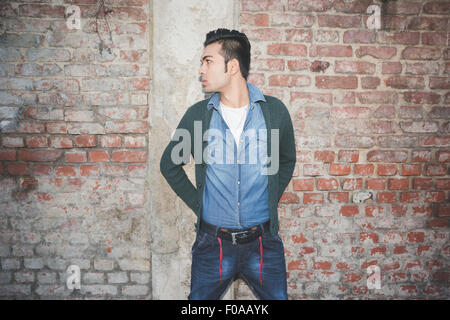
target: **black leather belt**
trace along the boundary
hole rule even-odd
[[[217,227],[202,220],[200,226],[200,230],[217,237],[227,240],[232,241],[232,245],[248,243],[256,239],[265,232],[269,232],[269,227],[270,225],[269,220],[260,225],[245,229],[237,229],[223,228]]]

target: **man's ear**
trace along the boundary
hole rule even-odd
[[[240,68],[238,60],[235,58],[233,59],[231,59],[228,63],[228,70],[230,71],[230,75],[234,75],[238,73],[240,73]]]

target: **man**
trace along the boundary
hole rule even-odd
[[[192,248],[191,289],[189,299],[220,299],[236,276],[243,278],[259,299],[287,299],[286,273],[283,242],[278,235],[278,221],[277,208],[279,200],[292,176],[296,159],[295,145],[292,122],[288,110],[282,102],[274,97],[264,96],[258,88],[247,82],[250,65],[250,44],[246,35],[235,30],[218,29],[207,34],[201,59],[200,75],[204,92],[213,93],[211,98],[199,102],[190,107],[182,118],[171,141],[162,155],[160,166],[161,172],[175,192],[197,215],[197,237]],[[182,166],[188,162],[191,153],[194,157],[195,167],[196,187],[190,182]]]

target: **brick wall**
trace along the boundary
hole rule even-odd
[[[148,135],[149,61],[149,0],[105,0],[106,7],[114,10],[106,15],[112,34],[112,43],[109,37],[105,16],[100,15],[96,34],[96,16],[100,1],[93,0],[3,1],[0,5],[0,125],[1,129],[0,156],[0,298],[27,298],[34,299],[58,297],[151,298],[150,277],[150,258],[147,205],[149,189],[146,184]],[[72,292],[66,285],[68,265],[78,265],[81,271],[81,290]],[[81,29],[69,29],[65,17],[65,8],[73,4],[81,8]]]
[[[450,157],[449,112],[450,90],[449,1],[237,0],[239,12],[239,29],[247,32],[252,42],[253,57],[250,81],[283,100],[289,108],[295,127],[298,157],[296,170],[279,207],[281,235],[285,242],[290,299],[401,298],[448,299],[449,259],[449,162]],[[163,231],[150,216],[174,225],[164,212],[153,214],[150,208],[166,207],[150,200],[152,194],[161,195],[147,183],[159,175],[150,159],[159,158],[148,152],[150,115],[152,3],[147,0],[105,0],[106,5],[114,10],[108,17],[113,39],[111,44],[106,24],[101,16],[98,26],[103,45],[96,31],[97,0],[26,0],[0,2],[0,188],[0,299],[105,298],[152,298],[152,283],[169,282],[152,279],[151,230]],[[366,27],[366,8],[372,4],[381,4],[382,29],[372,30]],[[73,3],[81,8],[81,30],[68,30],[64,10]],[[80,266],[81,290],[73,292],[66,287],[67,269],[71,265]],[[187,257],[191,242],[173,240],[162,255]],[[381,289],[368,289],[366,269],[378,265],[381,275]],[[179,269],[159,258],[158,275],[167,269],[187,277],[188,267]],[[238,281],[236,298],[253,298],[245,285]],[[362,192],[371,192],[372,198],[358,204],[352,200]],[[180,229],[187,230],[183,222],[193,218],[186,211],[182,218],[174,218]],[[176,112],[167,113],[167,118],[176,125]],[[152,142],[165,144],[164,139],[155,133]],[[183,280],[178,291],[186,291],[190,283]],[[161,150],[160,144],[149,150]]]
[[[279,206],[281,235],[284,240],[287,260],[289,295],[293,299],[347,299],[398,298],[448,299],[449,263],[450,137],[449,133],[450,103],[449,1],[404,1],[284,0],[241,0],[240,27],[248,34],[253,46],[251,81],[262,87],[264,92],[281,98],[289,108],[294,125],[297,149],[297,163],[294,176]],[[381,8],[381,30],[370,29],[365,25],[369,15],[366,10],[370,4],[379,4]],[[372,289],[366,284],[368,266],[378,266],[381,274],[381,289]],[[353,203],[353,196],[366,191],[372,193],[372,198],[360,203]],[[249,296],[240,284],[241,296]]]

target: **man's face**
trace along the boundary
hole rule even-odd
[[[205,92],[222,92],[225,87],[230,83],[230,76],[229,72],[225,72],[225,62],[224,58],[220,53],[221,48],[222,44],[216,42],[208,45],[204,48],[201,58],[201,66],[199,70],[199,73],[201,77],[202,86]]]

